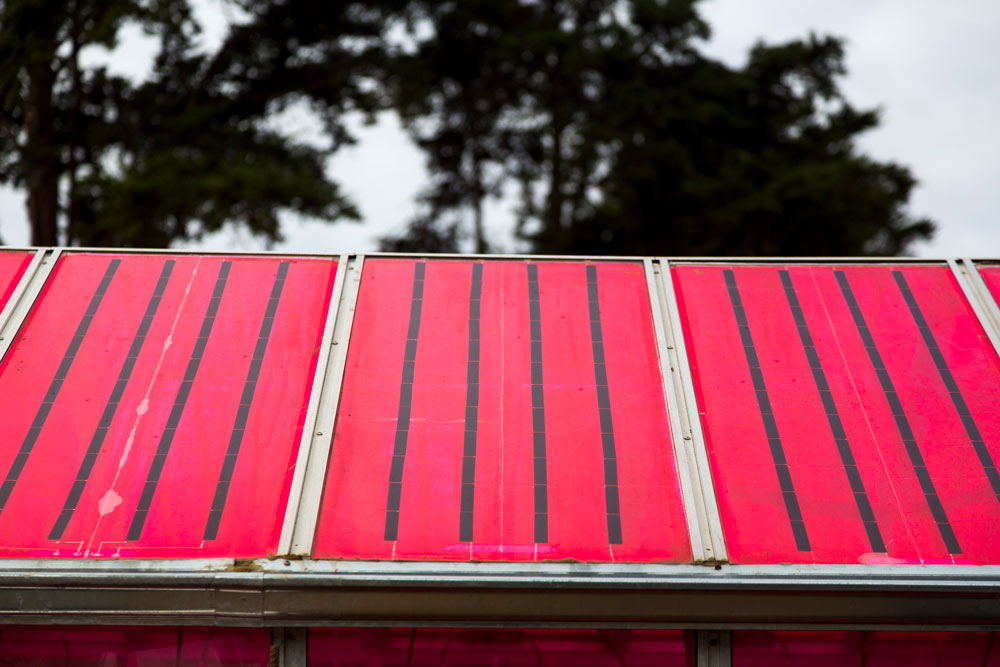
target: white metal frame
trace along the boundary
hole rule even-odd
[[[646,259],[644,263],[668,416],[670,423],[671,437],[695,562],[709,563],[726,562],[728,558],[710,472],[707,467],[707,455],[691,379],[668,263]]]
[[[302,500],[302,493],[309,460],[312,456],[313,444],[324,434],[317,426],[321,399],[327,377],[335,326],[341,306],[343,289],[349,261],[347,256],[341,255],[338,261],[337,268],[321,340],[302,434],[279,541],[279,554],[291,554],[293,536]]]
[[[317,394],[317,410],[314,424],[309,432],[310,442],[307,461],[303,469],[303,482],[300,495],[294,509],[296,517],[288,534],[283,531],[279,550],[283,553],[305,556],[311,554],[317,528],[324,484],[332,445],[351,334],[363,270],[364,254],[343,260],[345,275],[339,293],[335,319],[327,322],[330,329],[329,351],[322,370],[322,389]]]
[[[40,249],[35,252],[29,264],[0,314],[0,362],[4,358],[45,283],[53,270],[61,253],[61,249]]]
[[[975,262],[969,259],[949,259],[948,263],[961,287],[966,298],[984,329],[997,353],[1000,354],[1000,311],[994,298],[982,277]]]

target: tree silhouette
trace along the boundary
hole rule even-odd
[[[519,231],[535,252],[559,254],[826,255],[898,254],[933,232],[932,222],[910,218],[905,207],[915,182],[906,167],[873,160],[856,150],[857,135],[878,125],[877,112],[853,108],[838,86],[845,73],[843,45],[837,38],[813,36],[777,46],[756,45],[743,68],[731,68],[704,55],[697,47],[709,30],[697,11],[697,0],[565,0],[532,2],[501,0],[497,2],[429,3],[423,7],[424,37],[414,55],[401,61],[397,104],[426,156],[434,180],[424,196],[430,205],[404,237],[385,240],[385,247],[419,249],[457,238],[455,216],[471,209],[480,221],[483,198],[498,195],[504,182],[519,182]],[[485,246],[478,221],[472,233],[478,248]]]

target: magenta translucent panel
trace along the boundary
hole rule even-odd
[[[310,667],[334,667],[386,665],[438,666],[479,665],[525,665],[551,667],[617,667],[624,665],[639,667],[686,667],[693,664],[693,648],[689,650],[689,638],[679,630],[458,629],[417,628],[329,628],[309,630],[308,663]]]
[[[241,628],[163,627],[70,627],[48,626],[5,626],[0,629],[0,664],[33,667],[57,665],[72,665],[76,667],[176,667],[255,667],[268,665],[270,650],[270,630]]]
[[[1000,667],[1000,647],[996,646],[996,633],[980,632],[891,632],[807,631],[748,631],[733,633],[733,667],[895,667],[901,665],[908,667]]]

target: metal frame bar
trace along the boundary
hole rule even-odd
[[[667,306],[662,282],[659,278],[659,266],[647,259],[644,264],[663,388],[671,436],[671,445],[674,452],[684,512],[687,522],[693,558],[695,562],[715,561],[715,554],[711,542],[711,535],[696,458],[692,444],[690,424],[691,417],[684,403],[675,345],[671,335],[668,339],[667,330],[670,321],[663,315]]]
[[[303,483],[295,510],[296,518],[287,542],[283,532],[281,552],[298,555],[309,555],[313,547],[335,427],[351,334],[364,264],[364,255],[359,255],[344,260],[344,278],[339,294],[337,307],[329,344],[330,351],[324,364],[322,386],[317,397],[317,409],[315,422],[309,432],[310,441],[307,461],[303,469]]]
[[[699,630],[696,634],[696,667],[731,667],[732,661],[732,633],[728,630]]]
[[[378,626],[523,627],[833,628],[870,629],[1000,629],[1000,568],[990,567],[987,572],[955,572],[964,566],[900,566],[906,572],[888,572],[868,581],[857,576],[875,567],[848,566],[855,576],[833,567],[824,579],[802,566],[726,566],[721,570],[687,566],[617,566],[617,575],[597,574],[589,564],[561,564],[576,572],[565,576],[549,576],[526,564],[513,564],[507,574],[478,572],[479,564],[463,563],[464,575],[446,571],[447,563],[352,563],[267,560],[231,565],[225,571],[169,572],[117,569],[135,563],[113,562],[91,571],[5,570],[0,574],[0,622],[27,623],[219,625],[276,627],[337,625]]]
[[[662,320],[669,353],[672,373],[679,403],[677,413],[682,422],[682,445],[688,452],[689,464],[694,466],[692,473],[696,482],[697,506],[704,520],[703,531],[707,534],[706,553],[708,562],[728,562],[728,554],[699,409],[674,286],[669,261],[663,258],[651,263],[661,301]]]
[[[335,326],[342,301],[342,294],[349,261],[347,255],[341,255],[339,258],[320,343],[308,405],[292,481],[286,506],[286,511],[279,540],[278,554],[288,554],[292,553],[292,539],[300,507],[305,476],[313,445],[316,440],[316,424],[319,412],[319,405],[327,373]]]
[[[279,667],[306,667],[308,663],[307,659],[308,651],[308,629],[299,627],[275,627],[272,631],[271,657],[270,664]]]
[[[590,255],[539,255],[523,253],[494,254],[452,253],[367,252],[363,253],[308,253],[274,250],[231,250],[207,251],[198,249],[124,248],[89,247],[59,247],[65,252],[128,254],[187,254],[217,256],[275,256],[335,258],[342,254],[361,254],[374,258],[483,259],[515,260],[596,261],[633,262],[661,258],[676,263],[699,263],[726,264],[743,263],[766,264],[826,263],[839,264],[894,264],[905,263],[928,264],[945,264],[949,259],[945,257],[832,257],[828,256],[814,257],[807,256],[785,257],[736,256],[732,257],[706,256],[612,256]],[[1000,261],[992,258],[975,258],[975,262]],[[9,248],[21,250],[56,249],[50,248],[27,247],[23,248]]]
[[[980,273],[977,266],[972,260],[966,259],[959,260],[947,260],[961,288],[997,353],[1000,354],[1000,309]]]
[[[61,249],[39,249],[35,253],[8,302],[0,313],[0,361],[2,361],[14,341],[16,335],[30,312],[60,257]]]

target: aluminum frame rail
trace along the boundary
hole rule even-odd
[[[890,573],[886,568],[862,566],[681,566],[564,564],[440,563],[393,563],[268,560],[222,561],[95,562],[68,569],[65,563],[22,561],[0,563],[0,623],[161,624],[288,627],[301,626],[593,627],[736,629],[857,629],[1000,630],[1000,567],[930,566],[897,566]]]

